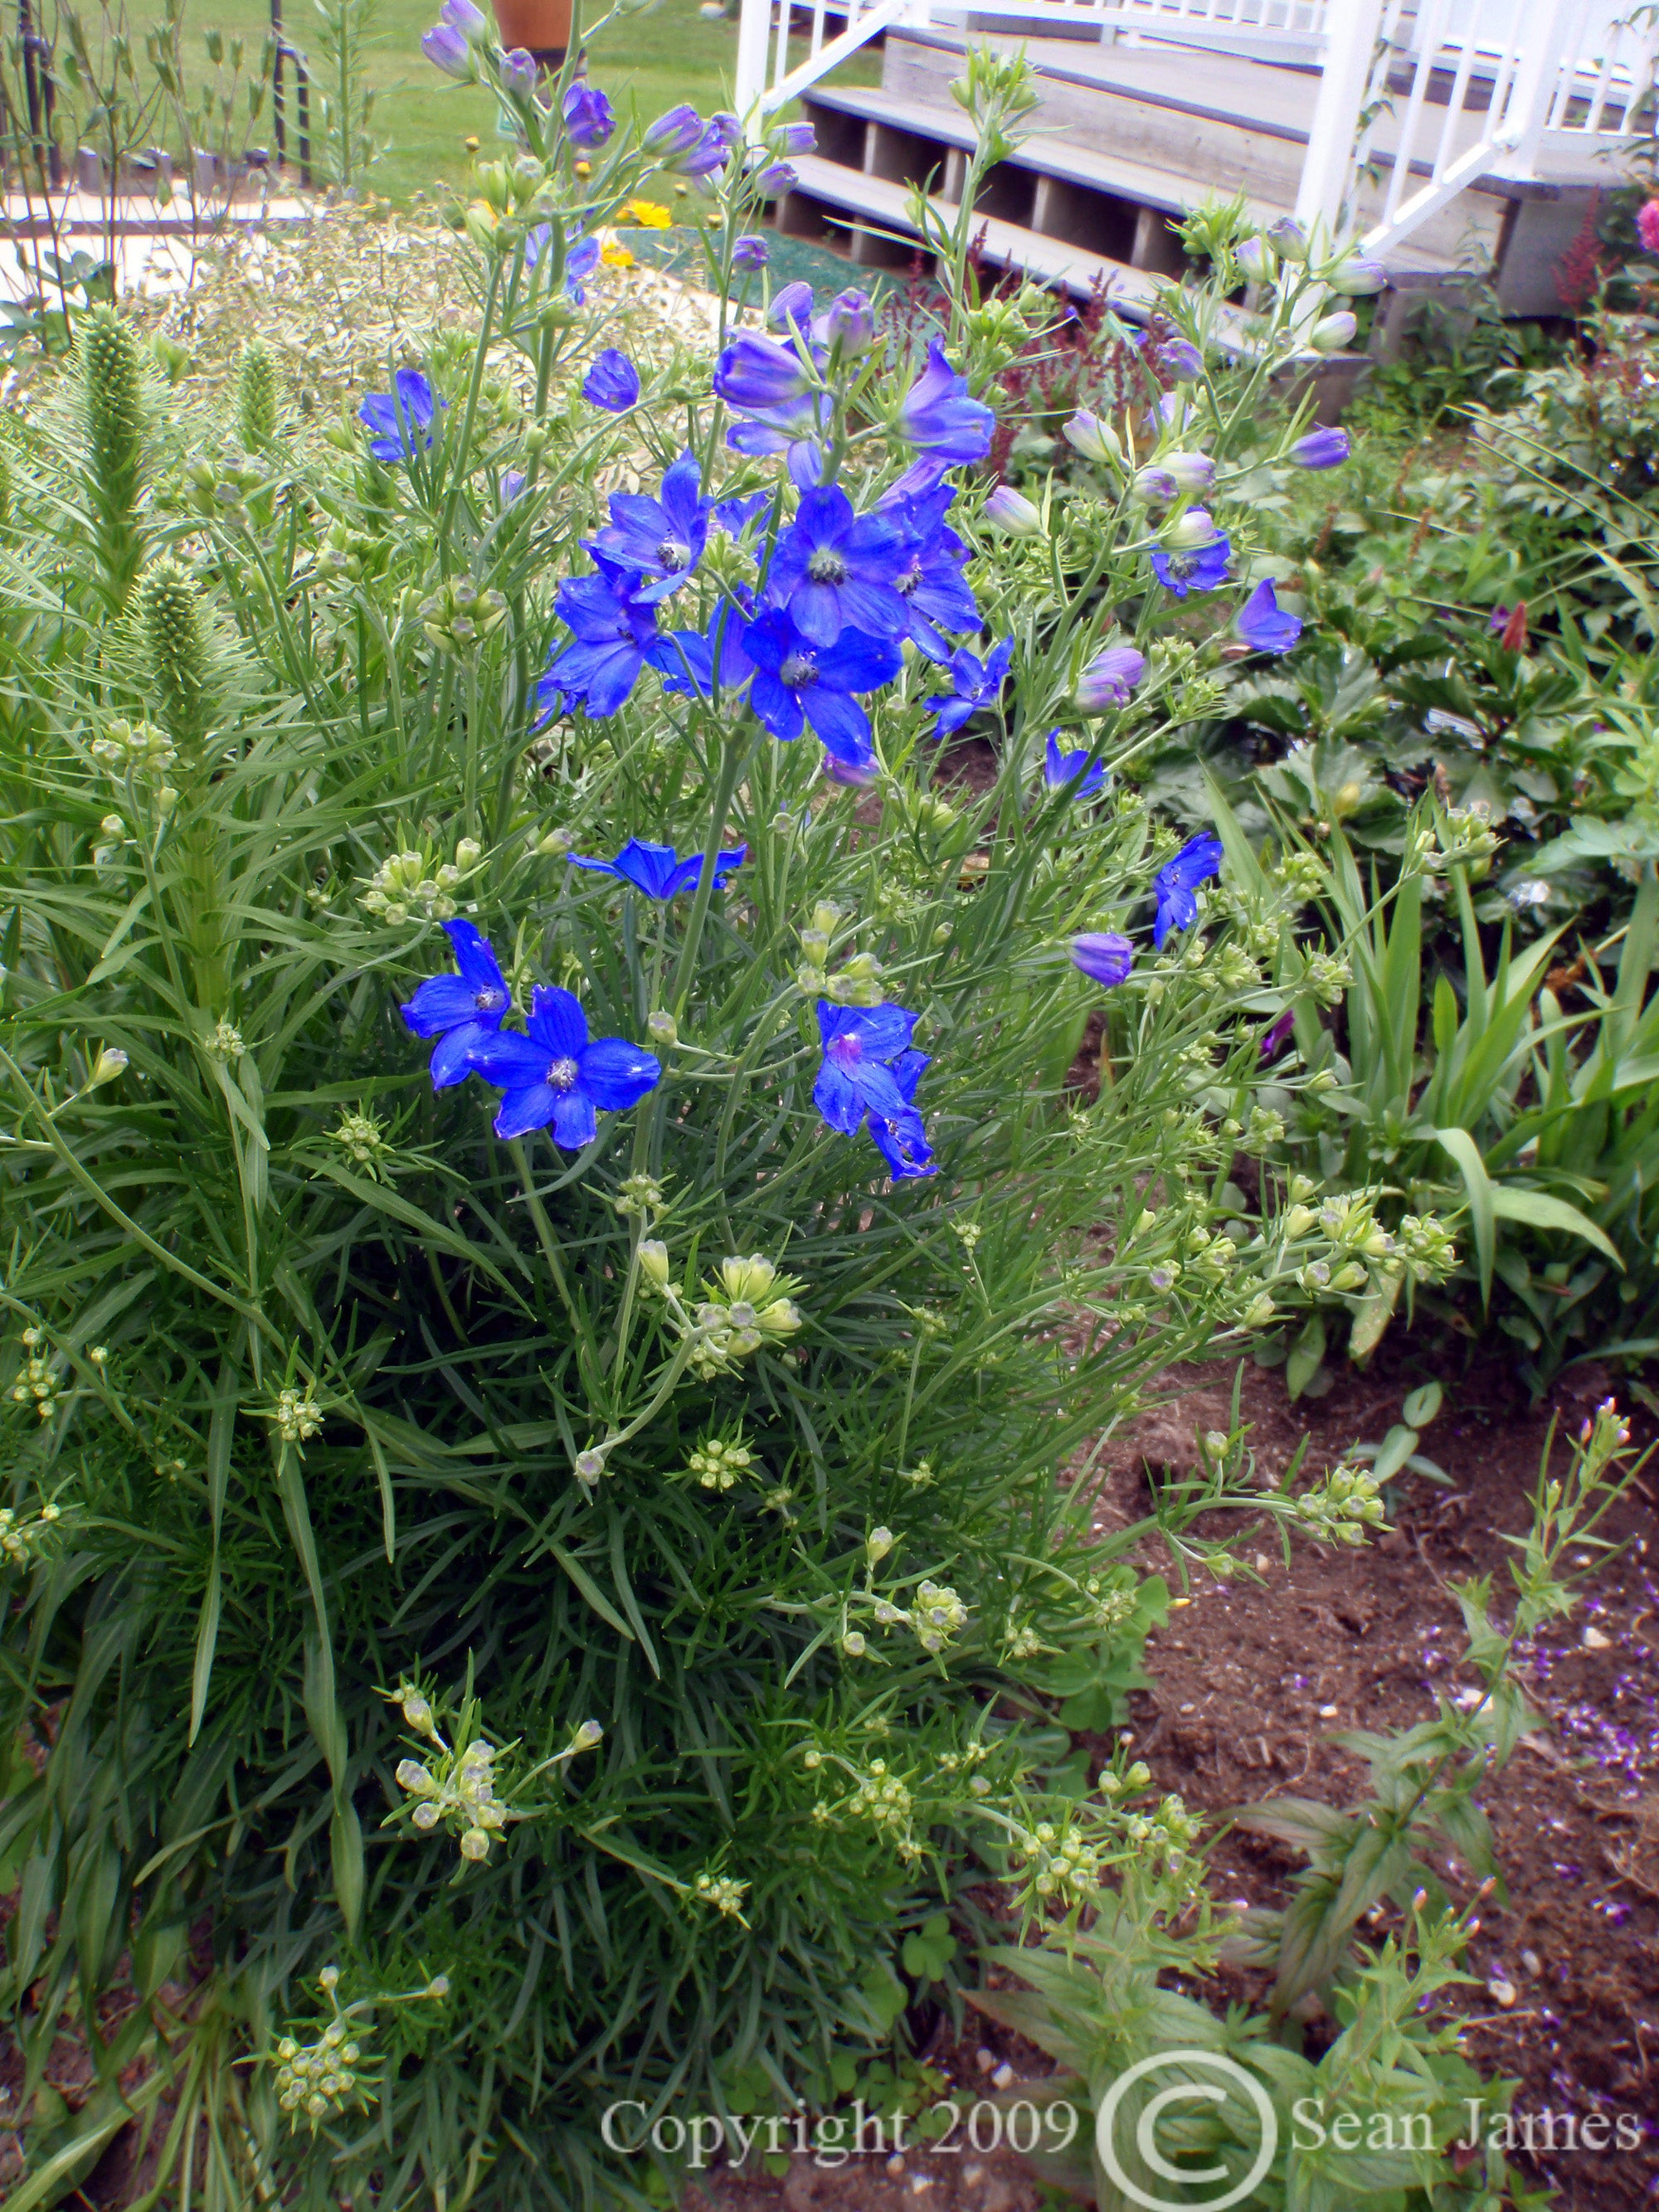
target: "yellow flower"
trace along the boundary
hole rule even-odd
[[[637,227],[653,229],[665,229],[672,227],[673,216],[670,208],[644,199],[635,198],[625,204],[624,213],[630,216]]]
[[[586,161],[577,161],[574,165],[574,173],[580,178],[586,178],[592,173],[592,163]]]
[[[601,260],[606,265],[624,270],[635,266],[635,256],[629,249],[612,241],[605,244],[601,250]]]

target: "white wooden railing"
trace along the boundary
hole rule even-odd
[[[1333,235],[1362,233],[1366,251],[1383,256],[1480,175],[1535,179],[1569,154],[1576,168],[1600,155],[1616,156],[1633,137],[1654,128],[1653,87],[1659,30],[1634,0],[742,0],[736,87],[738,109],[756,122],[781,108],[887,27],[954,31],[988,15],[1035,39],[1090,26],[1106,40],[1194,45],[1249,58],[1296,61],[1321,70],[1297,206],[1297,218]],[[1367,224],[1355,215],[1357,173],[1368,161],[1387,181]],[[792,55],[792,28],[805,16],[805,53]],[[1616,185],[1620,172],[1611,157],[1595,169]]]

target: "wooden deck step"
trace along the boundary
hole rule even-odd
[[[814,237],[839,227],[848,231],[854,263],[879,266],[908,266],[914,249],[880,234],[890,231],[907,241],[921,235],[908,212],[911,191],[906,184],[864,173],[817,155],[793,159],[798,182],[777,209],[777,228],[786,234]],[[1127,320],[1144,323],[1157,303],[1161,283],[1157,272],[993,216],[982,221],[986,260],[1085,298],[1103,284],[1113,308]],[[1235,350],[1243,347],[1237,316],[1229,316],[1218,341]],[[958,210],[951,201],[935,194],[929,203],[946,223],[953,222]],[[851,219],[838,225],[823,212],[827,208],[842,209]]]
[[[882,131],[965,151],[975,143],[975,128],[960,108],[949,111],[881,88],[820,84],[803,96],[803,106],[817,128],[820,149],[831,158],[882,175],[896,173],[872,165],[867,150],[860,148],[855,159],[852,134],[838,132],[830,117],[846,117],[852,125],[873,124]],[[1039,135],[1015,149],[1008,164],[1121,198],[1128,202],[1178,216],[1188,212],[1206,196],[1203,189],[1173,173],[1071,138]],[[1251,198],[1252,218],[1265,227],[1289,212],[1291,203]],[[921,173],[905,178],[905,181],[923,182]]]
[[[1297,198],[1318,80],[1307,72],[1197,53],[1098,48],[1066,41],[1036,40],[1026,42],[1039,100],[1026,122],[1032,133],[1098,151],[1179,181],[1189,203],[1242,191],[1269,207],[1292,207]],[[1471,188],[1418,231],[1402,251],[1402,265],[1430,270],[1465,263],[1469,245],[1495,254],[1516,188]],[[888,33],[882,88],[910,106],[955,111],[948,88],[962,70],[966,35],[931,30]],[[1362,222],[1380,204],[1382,187],[1371,185],[1359,196]],[[1483,118],[1459,118],[1460,128],[1471,134]],[[992,46],[1012,47],[1019,42],[993,38]]]

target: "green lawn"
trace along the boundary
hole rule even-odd
[[[380,0],[367,68],[378,95],[374,124],[389,149],[370,174],[374,189],[398,202],[446,181],[459,184],[470,164],[465,141],[476,134],[488,149],[493,144],[494,108],[481,90],[453,83],[426,62],[419,49],[420,35],[436,20],[440,0]],[[728,104],[738,40],[736,22],[702,21],[694,0],[665,0],[654,15],[622,18],[590,50],[590,76],[623,112],[633,105],[646,119],[683,100],[706,112]],[[254,52],[269,23],[268,0],[202,0],[192,23],[188,18],[184,48],[187,67],[206,72],[202,35],[210,24],[229,36],[243,33]],[[285,33],[295,47],[314,55],[320,27],[308,0],[287,0]],[[842,76],[843,82],[875,82],[879,76],[879,57],[860,55]],[[131,15],[141,26],[161,12],[146,0],[135,0]]]

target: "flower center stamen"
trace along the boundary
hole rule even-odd
[[[787,688],[794,689],[805,686],[817,681],[818,672],[815,655],[804,652],[795,652],[784,659],[779,670],[780,681]]]
[[[861,1040],[856,1034],[844,1034],[835,1038],[827,1048],[828,1056],[844,1067],[860,1064],[864,1056]]]
[[[549,1087],[559,1092],[568,1092],[575,1085],[579,1073],[577,1062],[570,1057],[562,1057],[550,1063],[544,1079]]]
[[[690,548],[687,543],[666,537],[658,546],[656,555],[657,563],[666,573],[678,573],[690,566]]]
[[[807,564],[808,575],[816,582],[838,585],[845,581],[848,572],[847,563],[843,556],[832,548],[822,547],[811,553]]]
[[[505,1006],[507,1001],[506,992],[489,985],[475,993],[475,1005],[480,1012],[492,1012]]]

